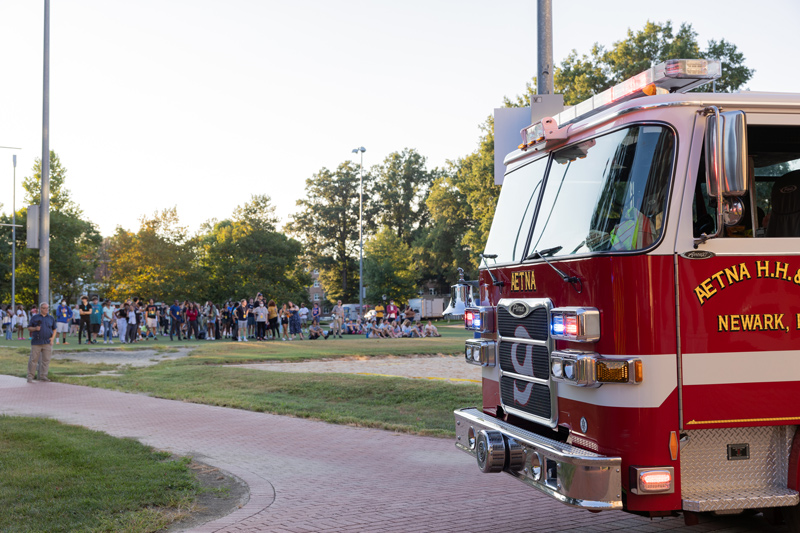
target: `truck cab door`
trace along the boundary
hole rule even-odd
[[[800,420],[800,299],[800,221],[792,221],[792,205],[800,218],[800,118],[796,115],[748,114],[748,192],[741,199],[744,212],[741,222],[725,227],[721,235],[695,247],[695,238],[716,229],[716,202],[706,194],[703,145],[704,121],[699,119],[693,136],[688,175],[684,185],[675,253],[679,326],[681,421],[683,429],[693,429],[798,424]]]

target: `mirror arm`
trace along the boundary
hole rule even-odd
[[[722,126],[720,113],[717,106],[709,106],[701,111],[702,114],[707,115],[713,112],[715,116],[716,135],[715,152],[715,166],[716,194],[717,203],[716,212],[717,223],[715,233],[711,235],[703,234],[698,238],[694,238],[694,248],[697,249],[699,245],[704,243],[710,239],[721,236],[723,229],[723,199],[721,182],[724,166],[722,144]]]

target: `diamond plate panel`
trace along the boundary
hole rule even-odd
[[[687,431],[688,441],[681,449],[681,488],[685,510],[699,511],[785,506],[797,504],[797,492],[787,489],[788,458],[791,441],[797,426],[771,426],[767,427],[730,428]],[[727,460],[727,444],[749,444],[750,458],[745,460]]]
[[[772,487],[768,487],[757,490],[741,490],[711,495],[707,494],[683,494],[683,510],[698,512],[730,510],[753,509],[790,506],[797,505],[800,500],[797,491],[788,488]]]

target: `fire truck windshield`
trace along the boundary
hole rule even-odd
[[[544,159],[508,174],[505,179],[486,249],[498,255],[498,262],[518,261],[524,258],[522,245],[531,229],[531,219],[535,217],[527,251],[557,249],[551,256],[556,257],[574,254],[640,250],[648,248],[658,241],[662,231],[674,156],[674,136],[670,128],[654,125],[642,125],[623,129],[555,151],[549,156],[552,161],[540,194],[542,175],[532,167]],[[528,213],[533,207],[520,205],[538,195],[538,207],[535,214]],[[523,192],[519,182],[525,182],[528,195]]]

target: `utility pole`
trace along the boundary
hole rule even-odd
[[[553,50],[552,27],[552,0],[538,0],[537,5],[537,18],[538,22],[537,41],[537,94],[554,94],[553,71]]]
[[[12,157],[13,165],[13,181],[12,204],[12,269],[11,292],[11,312],[15,314],[15,269],[16,233],[16,222],[15,213],[16,209],[15,204],[16,182],[15,176],[16,172],[16,167],[17,157],[15,153]]]
[[[13,314],[15,308],[15,263],[16,241],[16,207],[15,203],[16,189],[16,181],[15,177],[17,162],[17,155],[13,154],[12,158],[13,168],[12,208],[12,224],[10,225],[12,228],[12,268],[11,291],[11,309]],[[20,148],[14,147],[0,146],[0,149],[22,150]],[[9,226],[6,224],[0,224],[0,226]]]
[[[49,285],[50,271],[49,241],[50,219],[50,199],[49,168],[50,164],[49,151],[49,71],[50,49],[50,0],[44,0],[44,44],[43,61],[44,65],[43,72],[43,116],[42,139],[41,180],[40,220],[39,229],[39,302],[45,302],[50,303]]]
[[[362,318],[364,313],[363,308],[363,155],[366,150],[364,146],[352,150],[352,153],[360,154],[360,168],[359,195],[359,280],[359,318]]]

